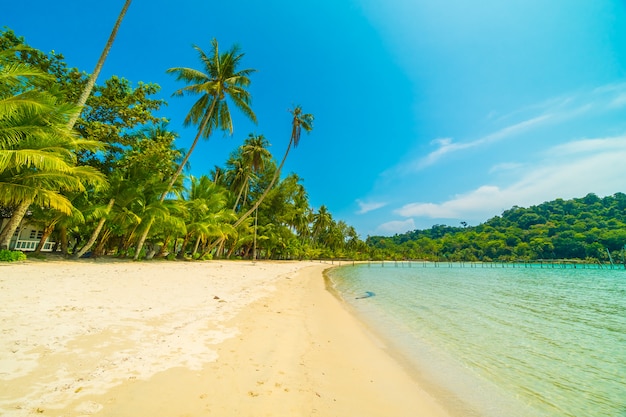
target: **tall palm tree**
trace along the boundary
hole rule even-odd
[[[235,222],[234,227],[238,226],[257,209],[274,185],[279,177],[290,150],[292,146],[297,147],[299,143],[302,129],[309,133],[313,128],[314,115],[308,114],[302,112],[301,106],[297,106],[291,111],[292,115],[292,129],[289,143],[283,158],[270,183],[256,203],[243,215]]]
[[[98,143],[78,138],[65,126],[69,117],[75,111],[75,107],[62,102],[56,92],[44,92],[37,89],[38,83],[46,77],[36,70],[22,64],[13,64],[8,57],[16,51],[6,51],[0,54],[0,124],[0,205],[14,208],[11,218],[0,234],[0,249],[8,247],[10,239],[32,203],[51,208],[69,215],[73,208],[72,203],[61,191],[85,191],[85,185],[89,183],[95,186],[103,186],[107,183],[103,175],[93,168],[76,166],[76,151],[100,149]]]
[[[71,116],[67,125],[68,129],[72,129],[74,126],[80,115],[81,111],[90,95],[93,88],[110,50],[115,39],[121,23],[132,0],[126,0],[124,5],[118,17],[101,55],[97,63],[95,68],[83,90],[76,105],[78,106],[79,110]]]
[[[173,96],[183,96],[187,95],[200,96],[191,108],[184,121],[185,126],[198,125],[198,131],[191,146],[161,196],[162,202],[171,188],[177,180],[201,137],[208,138],[215,129],[227,130],[232,135],[233,127],[229,106],[229,101],[242,111],[245,116],[256,122],[256,117],[250,106],[251,96],[246,89],[250,84],[249,75],[256,71],[252,69],[237,69],[244,55],[236,44],[229,50],[220,54],[217,39],[212,39],[212,51],[207,54],[197,46],[193,46],[199,55],[203,70],[181,67],[168,69],[167,73],[175,74],[178,81],[183,81],[189,85],[174,92]],[[146,228],[137,245],[135,260],[139,256],[151,225]]]
[[[245,140],[243,145],[239,149],[238,155],[231,159],[229,163],[234,168],[232,171],[233,177],[231,183],[232,190],[237,193],[237,197],[233,209],[236,210],[242,198],[244,202],[242,205],[244,207],[251,184],[251,180],[255,178],[255,174],[257,174],[265,169],[266,165],[271,159],[271,154],[268,149],[269,143],[263,135],[255,135],[251,133]]]
[[[200,137],[208,138],[215,128],[225,130],[232,134],[233,126],[228,101],[232,102],[242,113],[256,123],[256,117],[250,106],[251,96],[246,89],[250,84],[249,75],[256,71],[252,69],[238,70],[238,66],[244,55],[236,44],[225,52],[220,54],[217,39],[212,39],[212,52],[208,54],[197,46],[193,46],[199,55],[203,68],[199,70],[184,67],[170,68],[167,73],[176,74],[178,81],[183,81],[189,85],[176,91],[173,95],[178,96],[192,95],[200,97],[193,105],[184,122],[185,126],[198,125],[198,131],[188,152],[170,181],[168,188],[172,186],[188,161]],[[164,200],[166,192],[162,197]]]
[[[313,222],[312,233],[314,238],[319,239],[332,225],[334,221],[331,214],[328,210],[326,206],[322,205],[316,214],[313,215]]]

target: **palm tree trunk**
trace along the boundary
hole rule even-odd
[[[48,225],[44,228],[42,236],[34,252],[32,252],[38,256],[41,252],[45,243],[48,238],[52,233],[54,230],[56,223],[53,223]]]
[[[81,257],[90,249],[97,239],[103,227],[107,217],[102,217],[99,221],[97,226],[87,243],[77,252],[73,256],[74,259],[78,259]],[[107,215],[112,208],[115,202],[115,198],[111,198],[109,202],[106,209]]]
[[[176,259],[183,259],[185,255],[185,251],[191,235],[189,233],[185,235],[181,248],[176,257],[178,258]]]
[[[237,227],[258,208],[262,202],[274,185],[279,177],[293,142],[293,138],[292,137],[281,162],[270,183],[261,196],[253,206],[243,215],[237,220],[233,226]]]
[[[200,126],[192,144],[189,150],[181,162],[177,170],[170,181],[167,188],[163,193],[160,198],[160,202],[164,201],[166,196],[182,172],[199,140],[201,136],[203,131],[206,127],[210,120],[214,111],[217,99],[214,99],[209,110],[205,115]]]
[[[259,207],[262,202],[274,185],[279,176],[282,169],[286,160],[291,147],[293,142],[293,136],[289,143],[283,158],[270,183],[261,196],[254,205],[235,222],[233,226],[235,228],[237,227]],[[217,246],[223,242],[224,238],[222,237],[217,240],[212,246]]]
[[[247,176],[242,185],[239,192],[235,203],[233,207],[233,211],[236,211],[236,209],[243,194],[244,190],[244,189],[248,184],[248,178]]]
[[[198,251],[201,240],[201,236],[199,233],[198,239],[197,237],[196,242],[194,246],[194,249],[192,253],[192,258]]]
[[[119,28],[128,8],[130,5],[132,0],[126,0],[124,5],[118,17],[113,29],[102,53],[97,63],[93,73],[91,75],[76,104],[80,109],[72,116],[68,122],[68,129],[71,130],[74,126],[93,88],[114,41],[116,37]]]
[[[162,194],[159,201],[162,203],[172,187],[182,172],[201,136],[202,132],[206,127],[211,117],[215,107],[216,100],[214,99],[209,110],[204,117],[192,144],[189,150],[181,162],[177,170],[170,181],[166,189]],[[151,219],[137,244],[134,260],[137,260],[142,249],[153,222]]]
[[[5,226],[0,234],[0,250],[4,249],[8,251],[9,247],[11,238],[17,229],[19,225],[24,217],[32,201],[33,200],[27,199],[18,204],[7,224]]]
[[[65,226],[61,226],[59,231],[60,239],[60,243],[61,251],[62,255],[67,256],[68,254],[68,244],[67,231],[67,227]]]
[[[109,239],[111,235],[111,230],[107,228],[104,233],[102,233],[98,243],[94,249],[93,252],[95,256],[102,256],[105,252]]]
[[[167,235],[157,254],[154,256],[157,258],[161,258],[163,257],[168,245],[171,238],[171,235]]]
[[[133,259],[134,260],[138,260],[139,256],[151,227],[155,219],[151,218],[148,221],[148,223],[145,228],[144,231],[140,237],[137,244],[135,253]]]

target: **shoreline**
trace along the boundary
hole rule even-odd
[[[106,261],[97,262],[34,262],[0,265],[1,301],[8,306],[1,315],[0,330],[13,360],[0,362],[0,410],[18,416],[44,415],[61,416],[212,415],[229,416],[406,416],[449,416],[442,408],[411,376],[376,337],[326,287],[323,271],[336,265],[313,262],[274,262],[216,261],[190,263]],[[49,325],[37,322],[46,319]]]

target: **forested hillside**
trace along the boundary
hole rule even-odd
[[[374,258],[415,259],[461,261],[506,261],[552,259],[577,259],[591,261],[609,261],[608,249],[615,262],[622,261],[624,247],[626,243],[626,194],[620,192],[600,199],[594,194],[570,200],[558,199],[527,208],[514,207],[480,225],[473,227],[455,227],[436,225],[430,229],[413,231],[391,237],[372,236],[366,242],[370,247]]]

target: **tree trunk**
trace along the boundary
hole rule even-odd
[[[280,165],[274,175],[268,187],[266,188],[261,196],[253,206],[234,223],[233,227],[236,228],[259,207],[262,202],[274,185],[279,176],[287,157],[293,142],[293,137],[292,137]],[[212,246],[217,246],[223,242],[224,238],[222,237],[217,240]]]
[[[63,226],[61,226],[59,231],[60,239],[59,238],[60,242],[61,251],[62,255],[67,256],[68,254],[68,244],[67,231],[67,227]]]
[[[282,161],[274,175],[271,182],[264,192],[255,204],[243,215],[237,220],[233,226],[236,228],[238,226],[258,208],[262,202],[274,185],[279,177],[293,142],[293,138],[291,138]]]
[[[192,254],[192,258],[198,251],[201,240],[201,235],[199,235],[196,240]]]
[[[111,230],[107,228],[101,235],[99,239],[98,243],[94,249],[93,252],[95,256],[102,256],[106,253],[107,247],[111,234]]]
[[[51,223],[53,224],[50,224],[44,228],[42,236],[34,252],[34,254],[39,255],[41,252],[45,243],[48,238],[52,233],[53,232],[55,227],[55,223]]]
[[[216,103],[216,99],[215,97],[208,111],[205,115],[198,130],[198,131],[190,148],[181,162],[177,170],[170,181],[166,189],[161,196],[160,203],[164,201],[166,196],[182,172],[190,157],[202,134],[202,132],[206,127],[211,118],[215,108]]]
[[[155,257],[160,258],[164,257],[164,255],[168,245],[169,245],[169,240],[171,239],[171,235],[167,235],[165,239],[158,252],[155,256]]]
[[[137,244],[135,253],[133,259],[134,260],[138,260],[139,256],[151,227],[155,219],[151,218],[150,218],[146,227],[144,231],[140,237]]]
[[[67,126],[69,130],[72,130],[87,100],[90,95],[101,70],[116,37],[119,28],[128,8],[130,5],[132,0],[126,0],[124,5],[119,15],[108,40],[92,74],[91,75],[76,104],[80,108],[70,119]]]
[[[8,222],[5,226],[0,234],[0,250],[4,249],[8,250],[9,248],[11,238],[19,226],[27,211],[32,201],[31,199],[20,202],[16,208],[13,212],[11,217]]]
[[[215,106],[216,100],[214,100],[209,110],[203,119],[197,134],[189,150],[181,162],[177,170],[170,181],[166,189],[162,194],[160,198],[160,202],[164,202],[165,198],[181,173],[184,167],[187,163],[202,133],[212,116]],[[146,229],[139,240],[137,244],[134,260],[137,260],[142,249],[153,222],[152,219],[146,228]]]
[[[84,255],[90,249],[97,239],[103,227],[107,217],[102,217],[99,221],[97,226],[90,238],[84,246],[77,252],[73,256],[74,259],[78,259]],[[106,213],[108,214],[112,208],[115,202],[115,198],[111,198],[106,208]]]

